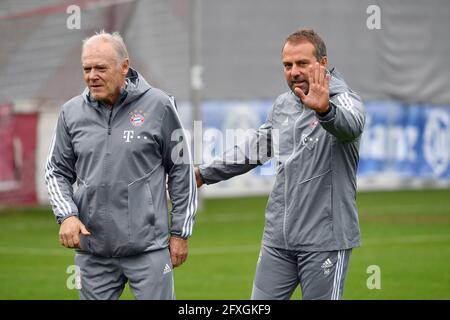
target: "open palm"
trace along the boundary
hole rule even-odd
[[[329,85],[330,75],[326,74],[326,70],[324,66],[320,66],[317,62],[312,66],[310,66],[308,77],[309,77],[309,90],[307,95],[299,88],[295,88],[295,92],[300,98],[303,104],[319,113],[325,112],[328,108],[329,102]]]

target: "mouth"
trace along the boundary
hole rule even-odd
[[[89,87],[90,91],[94,94],[97,93],[102,90],[102,86],[100,85],[92,85]]]
[[[302,87],[306,85],[306,81],[292,81],[292,86],[295,87]]]
[[[102,85],[96,84],[94,85],[90,85],[90,89],[98,89],[102,87]]]

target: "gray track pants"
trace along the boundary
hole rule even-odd
[[[83,253],[76,253],[75,258],[75,264],[80,268],[81,286],[79,293],[81,300],[101,300],[118,299],[122,293],[127,280],[135,298],[148,300],[152,299],[170,300],[175,299],[173,280],[172,266],[168,249],[162,249],[134,256],[119,258],[105,258]]]
[[[351,249],[337,251],[319,252],[291,251],[263,246],[261,250],[257,265],[253,287],[252,296],[252,300],[288,300],[296,288],[300,283],[303,299],[325,299],[337,300],[342,297],[343,289],[351,253]]]

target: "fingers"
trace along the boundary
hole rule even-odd
[[[302,89],[297,87],[297,88],[294,89],[295,94],[303,101],[305,100],[306,96],[303,91]]]
[[[327,77],[327,74],[326,67],[322,65],[320,65],[317,61],[314,66],[314,83],[319,85],[322,87],[326,85],[325,81]]]
[[[177,267],[181,265],[186,261],[188,253],[185,251],[172,250],[171,253],[171,257],[172,265],[175,267]]]
[[[62,246],[67,247],[69,246],[68,239],[68,237],[69,235],[60,228],[59,237],[59,241]]]
[[[314,65],[310,65],[308,71],[308,76],[309,86],[310,86],[314,85],[314,81],[315,67],[315,63]]]
[[[173,236],[172,236],[169,241],[169,246],[170,256],[173,267],[177,267],[179,266],[186,261],[188,253],[188,247],[187,240]]]
[[[60,244],[65,247],[68,248],[78,248],[80,244],[79,238],[78,234],[67,233],[64,233],[60,234]]]
[[[172,254],[171,252],[171,260],[173,267],[177,267],[184,263],[185,262],[187,258],[187,254],[179,255],[181,254]]]
[[[329,88],[330,76],[327,72],[326,65],[322,65],[316,62],[309,66],[306,75],[308,78],[308,91],[306,95],[301,88],[294,88],[295,93],[301,100],[304,105],[309,108],[318,112],[322,112],[328,108],[329,100]]]
[[[325,84],[325,82],[326,70],[324,66],[320,66],[319,75],[319,84],[322,88]]]
[[[321,81],[320,76],[320,67],[318,62],[317,61],[314,65],[314,75],[313,82],[311,83],[320,85]]]
[[[309,79],[309,84],[312,85],[318,85],[322,87],[325,86],[325,80],[327,76],[326,67],[321,65],[317,62],[315,63],[309,67],[308,73]]]
[[[66,247],[66,243],[64,238],[63,235],[62,236],[60,232],[59,237],[59,241],[61,245]]]
[[[326,74],[324,80],[324,86],[325,88],[329,88],[329,84],[331,76],[328,74]]]
[[[88,236],[92,234],[86,229],[85,225],[80,222],[81,226],[80,225],[81,229],[81,234],[86,235],[84,236]]]
[[[79,235],[80,233],[86,236],[90,236],[90,233],[77,217],[73,216],[66,219],[61,225],[59,235],[59,241],[61,245],[67,248],[80,248],[80,239]]]
[[[73,248],[75,243],[78,243],[78,239],[74,236],[68,236],[67,240],[68,238],[67,244],[68,242],[68,247]]]
[[[187,252],[183,253],[179,252],[175,252],[171,251],[170,257],[171,255],[171,260],[173,267],[177,267],[184,263],[186,261],[187,257]]]
[[[68,248],[73,248],[79,245],[79,237],[70,233],[60,233],[60,244],[65,247]]]
[[[72,248],[79,248],[80,246],[80,239],[78,235],[73,235],[69,241],[69,247]]]

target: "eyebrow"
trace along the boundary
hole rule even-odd
[[[283,65],[290,65],[294,63],[300,63],[298,64],[304,63],[308,63],[311,61],[308,59],[301,59],[293,62],[289,61],[283,61]]]
[[[103,68],[108,68],[108,66],[104,64],[98,64],[96,65],[91,66],[89,65],[83,65],[83,69],[92,68],[100,69]]]

